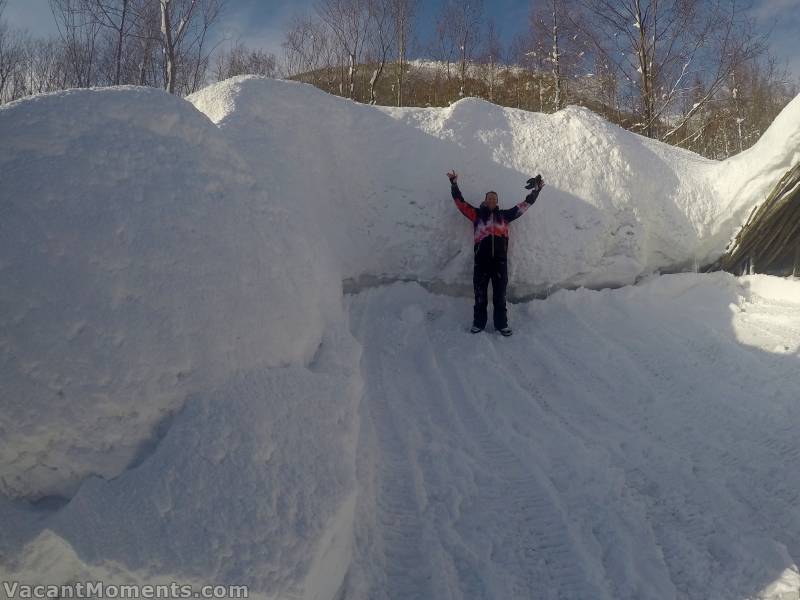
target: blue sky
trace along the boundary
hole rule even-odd
[[[228,8],[218,33],[232,39],[240,39],[248,45],[260,46],[279,54],[284,29],[293,12],[313,10],[314,0],[228,0]],[[771,52],[782,61],[787,61],[793,75],[800,80],[800,0],[754,0],[753,11],[763,31],[772,30]],[[494,19],[504,42],[508,43],[517,32],[525,29],[528,25],[528,15],[535,0],[484,0],[485,12]],[[4,17],[13,24],[28,29],[34,33],[47,33],[55,30],[48,0],[9,0]],[[425,36],[432,30],[440,0],[420,0],[420,35]]]

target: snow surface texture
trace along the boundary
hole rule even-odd
[[[796,584],[798,478],[788,466],[799,452],[789,436],[799,386],[787,373],[797,365],[799,283],[762,278],[673,276],[613,293],[567,292],[517,308],[518,335],[507,344],[463,334],[470,301],[431,295],[412,284],[378,288],[343,303],[343,280],[356,292],[366,284],[408,278],[451,293],[469,289],[471,274],[470,226],[452,206],[444,171],[457,168],[466,197],[476,203],[492,187],[506,207],[520,199],[525,178],[541,171],[548,184],[534,208],[512,226],[511,271],[517,297],[553,287],[623,285],[659,269],[678,269],[715,258],[750,210],[798,156],[800,98],[793,101],[755,149],[721,164],[630,134],[577,107],[546,117],[467,99],[447,109],[396,109],[362,106],[296,83],[240,77],[204,90],[187,102],[151,89],[72,90],[0,106],[0,382],[0,576],[58,583],[88,579],[249,584],[253,595],[272,597],[416,597],[588,597],[772,597]],[[538,314],[562,346],[544,347]],[[562,366],[534,376],[551,352]],[[525,529],[534,505],[549,513]],[[503,402],[489,422],[482,402]],[[708,533],[725,524],[735,542]],[[580,413],[587,404],[609,421]],[[564,421],[558,444],[552,419]],[[499,418],[515,425],[494,431]]]
[[[517,204],[525,195],[525,179],[540,172],[548,184],[533,210],[511,227],[510,277],[517,297],[552,287],[621,285],[655,270],[700,266],[718,257],[752,208],[790,167],[800,161],[800,96],[793,101],[755,147],[722,164],[631,133],[582,108],[570,107],[551,116],[506,108],[469,98],[442,109],[370,107],[332,96],[302,84],[250,78],[236,78],[207,88],[189,99],[227,134],[260,171],[270,170],[278,202],[310,205],[342,265],[345,277],[403,278],[471,287],[472,250],[469,240],[470,224],[454,209],[443,173],[455,167],[465,199],[478,205],[490,188],[498,192],[502,206]]]
[[[352,327],[362,345],[365,384],[358,457],[360,493],[356,510],[356,550],[344,598],[439,598],[696,599],[797,598],[800,591],[800,527],[797,422],[800,417],[798,367],[800,344],[800,282],[757,276],[740,279],[719,273],[666,275],[633,287],[602,291],[560,291],[546,300],[513,306],[510,317],[516,328],[513,338],[465,332],[470,300],[434,295],[411,283],[367,290],[351,299]]]
[[[309,219],[270,198],[267,175],[256,176],[213,124],[187,102],[155,90],[124,88],[46,95],[0,108],[0,280],[0,379],[3,391],[0,418],[0,493],[8,499],[1,510],[0,554],[10,569],[34,580],[46,572],[63,581],[105,564],[109,572],[250,582],[258,592],[291,592],[314,568],[314,551],[346,521],[354,486],[355,410],[359,396],[358,351],[343,319],[341,279],[322,244],[315,245],[303,229]],[[72,502],[43,522],[37,507],[62,505],[70,497]]]

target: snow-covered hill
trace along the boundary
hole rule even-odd
[[[627,285],[660,270],[688,268],[715,259],[752,207],[800,155],[800,98],[794,99],[756,147],[722,164],[634,135],[578,107],[542,116],[466,99],[446,109],[393,109],[360,105],[293,82],[238,77],[204,90],[185,101],[154,90],[134,88],[70,91],[0,106],[0,573],[6,578],[59,583],[89,579],[248,584],[258,597],[579,597],[753,597],[779,578],[794,586],[800,529],[791,505],[800,494],[800,480],[790,467],[800,450],[786,426],[797,424],[800,283],[761,277],[679,275],[612,292],[568,291],[511,309],[520,335],[508,343],[467,336],[457,324],[467,320],[471,265],[470,225],[454,210],[444,172],[456,168],[465,196],[476,203],[492,188],[506,207],[520,200],[524,179],[540,171],[548,184],[534,208],[512,226],[511,277],[516,297],[561,287]],[[436,296],[412,284],[383,286],[348,299],[342,293],[398,280],[413,280],[449,296]],[[570,443],[547,443],[556,422]],[[525,525],[538,506],[550,516]]]

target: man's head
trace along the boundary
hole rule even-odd
[[[497,207],[498,203],[498,198],[497,193],[493,191],[486,192],[484,203],[484,205],[491,210]]]

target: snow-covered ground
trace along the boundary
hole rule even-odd
[[[800,282],[758,276],[739,279],[719,274],[662,276],[635,287],[602,291],[566,291],[512,308],[513,338],[466,332],[471,310],[470,300],[434,295],[411,283],[371,289],[351,298],[352,329],[363,346],[364,397],[360,410],[356,552],[347,581],[345,598],[568,598],[572,599],[779,598],[778,589],[800,593],[800,475],[797,471],[800,380],[797,375],[800,345]]]
[[[754,598],[799,592],[800,476],[796,473],[800,282],[766,277],[656,273],[691,268],[716,258],[753,206],[800,155],[800,98],[794,99],[756,147],[722,164],[631,134],[580,108],[539,116],[467,98],[446,109],[394,109],[359,105],[292,82],[237,77],[183,100],[140,87],[73,91],[28,98],[0,109],[0,579],[59,583],[87,580],[248,584],[253,597],[276,598]],[[444,171],[459,170],[462,190],[476,204],[491,187],[506,207],[522,198],[524,179],[540,171],[548,184],[534,208],[512,226],[511,277],[514,297],[579,286],[628,286],[612,291],[565,290],[512,308],[513,339],[467,335],[472,254],[469,225],[453,207]]]

